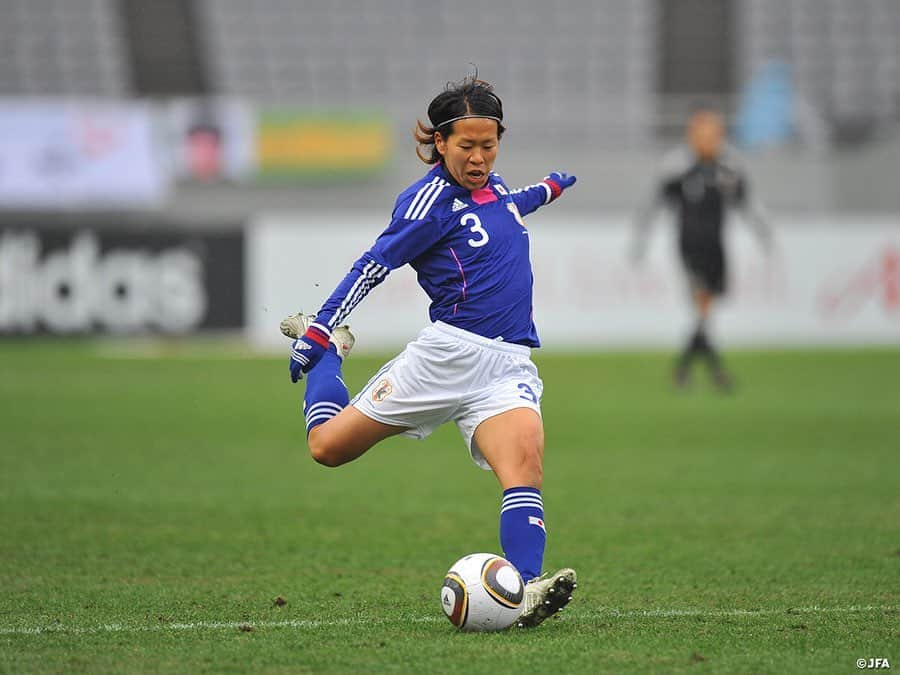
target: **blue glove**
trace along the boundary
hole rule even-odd
[[[546,176],[543,182],[550,188],[551,194],[551,202],[560,196],[564,190],[572,186],[577,180],[574,175],[570,175],[564,172],[557,172],[555,171]]]
[[[304,373],[308,373],[319,361],[328,350],[329,336],[323,331],[315,327],[310,327],[303,335],[292,343],[290,360],[289,365],[291,381],[295,383],[302,379]]]

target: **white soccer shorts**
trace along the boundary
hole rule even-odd
[[[535,410],[539,414],[543,384],[530,357],[530,348],[486,338],[439,321],[427,327],[395,358],[383,366],[351,402],[364,415],[381,423],[409,428],[403,435],[422,440],[447,421],[455,421],[475,463],[484,469],[491,470],[472,437],[480,422],[507,411],[523,407]]]

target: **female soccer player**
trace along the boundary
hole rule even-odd
[[[314,460],[332,468],[354,460],[384,438],[399,434],[422,439],[448,420],[456,423],[476,464],[494,472],[503,490],[500,518],[500,540],[505,555],[527,581],[521,625],[534,627],[566,606],[576,585],[575,570],[564,568],[548,578],[540,577],[546,536],[541,494],[544,438],[540,408],[542,384],[529,350],[540,345],[532,316],[532,272],[529,256],[529,236],[522,217],[559,197],[577,179],[556,171],[535,185],[512,191],[492,169],[504,130],[502,103],[489,84],[471,77],[449,86],[428,105],[429,124],[417,123],[418,157],[432,166],[426,175],[399,194],[389,226],[359,259],[314,317],[297,314],[282,321],[282,333],[297,338],[292,345],[290,369],[292,382],[309,373],[304,402],[308,445]],[[351,402],[341,378],[341,364],[355,340],[343,322],[356,305],[393,270],[410,263],[430,300],[431,323],[398,356],[381,368]]]

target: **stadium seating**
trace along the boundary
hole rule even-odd
[[[100,97],[121,97],[127,95],[129,89],[126,50],[117,20],[114,0],[0,0],[0,95],[70,95]]]
[[[197,0],[198,22],[213,89],[258,101],[300,103],[324,107],[348,104],[386,109],[390,115],[405,119],[444,81],[458,78],[476,64],[483,78],[500,82],[512,117],[509,124],[524,134],[538,133],[550,141],[588,141],[596,147],[633,147],[652,138],[659,106],[656,93],[658,4],[653,0],[602,0],[575,4],[554,0],[524,5],[513,0],[497,0],[486,13],[477,0],[461,0],[451,5],[392,0],[377,2],[280,0],[252,3],[241,0]],[[799,92],[822,116],[832,121],[855,120],[882,122],[900,116],[900,5],[894,0],[743,0],[737,3],[737,82],[745,82],[772,58],[791,65]],[[116,0],[0,0],[0,39],[5,55],[0,61],[0,95],[61,94],[108,97],[127,96],[130,88],[127,51]]]
[[[742,81],[756,72],[770,59],[778,59],[792,66],[798,90],[827,118],[838,122],[857,119],[879,122],[895,119],[900,115],[900,4],[894,0],[833,0],[829,2],[818,0],[746,0],[740,4],[739,59]]]
[[[641,190],[628,173],[649,174],[661,149],[678,138],[694,94],[660,95],[660,84],[662,0],[493,1],[488,8],[476,0],[458,0],[452,4],[398,0],[376,2],[292,0],[193,0],[202,63],[210,91],[260,104],[287,104],[327,109],[348,106],[378,110],[387,114],[406,149],[383,184],[355,188],[352,198],[360,205],[385,202],[394,187],[419,168],[411,152],[409,133],[416,117],[424,118],[426,101],[447,81],[459,79],[477,66],[481,78],[496,82],[506,105],[509,132],[504,171],[514,166],[519,179],[546,170],[547,156],[562,157],[572,171],[597,171],[605,190],[575,192],[565,208],[631,208]],[[788,65],[804,106],[798,143],[756,161],[770,204],[793,208],[893,209],[898,205],[896,191],[883,189],[871,178],[890,174],[894,154],[890,139],[900,119],[900,3],[895,0],[733,0],[735,92],[702,92],[703,98],[732,112],[744,86],[772,59]],[[0,0],[0,96],[75,96],[83,98],[129,98],[135,93],[121,0]],[[865,145],[866,160],[852,164],[837,153],[826,167],[819,158],[839,145],[860,144],[878,135],[888,142]],[[294,195],[264,188],[257,200],[267,206],[294,206]],[[180,192],[176,199],[189,201],[188,211],[207,212],[216,200]]]
[[[300,102],[323,106],[350,104],[381,107],[405,120],[448,80],[459,79],[477,65],[481,77],[501,83],[510,114],[509,122],[520,134],[539,133],[549,140],[576,139],[604,147],[633,141],[646,134],[655,83],[654,4],[651,0],[603,0],[574,7],[562,2],[531,3],[527,7],[511,0],[496,1],[486,13],[477,0],[461,0],[451,5],[392,0],[376,3],[358,3],[342,0],[322,4],[310,1],[249,3],[239,0],[200,0],[200,18],[208,34],[207,49],[217,90],[265,101]]]

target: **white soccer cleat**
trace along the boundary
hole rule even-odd
[[[280,326],[281,333],[287,337],[293,339],[299,338],[315,320],[315,316],[311,315],[306,315],[300,312],[290,316],[281,321]],[[343,359],[348,356],[355,343],[355,338],[350,331],[348,326],[344,325],[334,329],[330,338],[330,342],[336,345],[339,356]]]
[[[551,576],[546,575],[531,580],[525,585],[524,609],[517,622],[518,627],[535,627],[545,620],[561,611],[569,602],[572,598],[572,594],[577,587],[577,581],[576,572],[569,568],[563,568]]]
[[[312,315],[305,315],[301,312],[287,317],[280,322],[280,332],[287,337],[293,339],[299,338],[307,329],[316,317]]]

